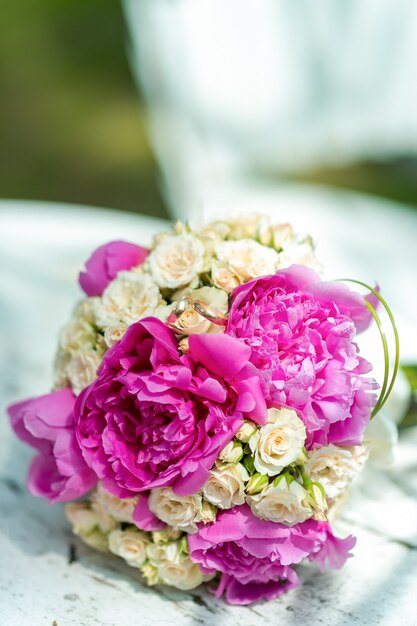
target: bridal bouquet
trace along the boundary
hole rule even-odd
[[[94,251],[79,279],[85,295],[60,335],[55,366],[55,383],[53,392],[8,408],[15,434],[37,450],[27,478],[30,492],[54,502],[68,502],[66,512],[75,532],[91,547],[117,555],[140,572],[149,585],[166,584],[188,591],[209,580],[209,588],[232,604],[246,604],[263,599],[270,600],[298,585],[297,568],[305,560],[316,562],[319,568],[340,568],[351,554],[356,539],[335,537],[329,520],[368,456],[363,434],[371,417],[382,406],[392,388],[386,371],[378,401],[370,364],[359,353],[355,337],[375,319],[381,330],[376,304],[381,298],[376,288],[365,298],[341,282],[324,282],[311,239],[297,237],[289,224],[274,224],[262,215],[215,222],[195,229],[178,223],[170,232],[156,235],[150,250],[117,240]]]

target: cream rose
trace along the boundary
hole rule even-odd
[[[367,457],[367,448],[363,446],[349,447],[341,447],[331,444],[320,448],[314,449],[309,453],[309,457],[305,467],[305,471],[310,479],[321,483],[326,493],[329,498],[336,498],[343,492],[362,468]]]
[[[105,328],[104,336],[104,340],[107,346],[107,347],[111,347],[121,339],[124,335],[128,327],[125,323],[122,322],[109,326]]]
[[[81,536],[89,535],[98,525],[98,519],[96,513],[91,508],[89,504],[84,502],[74,502],[66,504],[65,509],[66,515],[68,520],[72,526],[74,534]]]
[[[255,423],[249,420],[245,420],[235,436],[237,439],[243,443],[247,443],[250,439],[257,429]]]
[[[173,528],[167,525],[163,529],[152,532],[152,541],[156,544],[168,543],[170,541],[178,539],[182,535],[181,531]]]
[[[304,265],[313,269],[322,275],[323,267],[316,257],[313,246],[309,241],[302,242],[290,241],[291,242],[284,242],[282,251],[279,255],[279,268],[283,268],[288,267],[293,264],[297,264]]]
[[[209,502],[221,509],[228,509],[244,503],[245,499],[245,484],[249,479],[248,471],[239,463],[215,467],[211,470],[209,479],[205,483],[202,488],[203,497]]]
[[[233,217],[225,221],[225,223],[229,229],[229,238],[238,240],[250,238],[255,239],[258,235],[260,224],[265,220],[264,216],[256,213],[252,213],[247,215]]]
[[[260,493],[253,496],[247,496],[246,500],[250,507],[254,515],[262,519],[284,524],[290,526],[304,521],[313,515],[313,510],[309,505],[309,494],[299,483],[294,480],[288,485],[284,476],[279,480],[277,485],[271,484]]]
[[[59,337],[59,348],[67,352],[73,353],[86,348],[90,348],[94,346],[97,338],[97,332],[94,327],[95,321],[95,309],[100,299],[95,297],[93,298],[87,298],[77,305],[74,311],[71,319],[65,327],[61,331]]]
[[[203,582],[204,578],[203,574],[198,565],[190,560],[191,559],[180,550],[178,542],[174,542],[167,545],[165,552],[165,558],[157,564],[157,570],[161,582],[168,585],[173,586],[181,590],[189,590],[198,586]]]
[[[121,499],[106,491],[100,482],[91,494],[92,506],[106,513],[118,522],[129,523],[133,524],[133,516],[134,510],[138,502],[140,496],[132,498],[127,498]]]
[[[224,290],[225,292],[230,293],[241,283],[238,277],[235,273],[229,266],[214,259],[211,265],[211,278],[215,286],[219,288]]]
[[[183,233],[178,235],[171,235],[167,236],[159,242],[151,253],[148,258],[148,262],[151,273],[155,281],[160,287],[165,288],[174,289],[189,283],[202,271],[204,262],[204,247],[201,241],[197,238],[189,234]]]
[[[190,289],[182,290],[173,295],[176,302],[172,305],[172,311],[177,318],[172,322],[172,326],[184,335],[199,334],[209,332],[223,332],[225,327],[211,322],[211,318],[221,317],[224,318],[228,308],[228,297],[225,291],[214,287],[203,287],[203,288],[191,290]]]
[[[55,388],[61,388],[71,385],[76,395],[94,379],[96,370],[105,348],[99,345],[99,336],[95,327],[94,309],[100,298],[87,298],[77,306],[70,321],[60,332],[57,352],[54,365],[55,371],[55,379],[54,384]]]
[[[114,554],[121,557],[132,567],[141,567],[147,558],[146,549],[150,542],[147,533],[136,529],[120,530],[117,529],[110,532],[108,539],[108,546],[110,551]]]
[[[148,586],[153,586],[160,583],[160,581],[158,573],[158,569],[152,564],[146,561],[141,567],[141,572],[143,576],[146,580]]]
[[[219,454],[219,459],[225,463],[238,463],[242,459],[243,455],[243,449],[241,444],[232,440],[223,448]]]
[[[191,306],[188,306],[185,310],[175,321],[175,327],[181,334],[186,335],[207,333],[211,325],[211,322],[202,316]]]
[[[146,274],[139,274],[132,271],[121,271],[117,276],[106,288],[96,309],[96,317],[97,323],[102,329],[122,323],[130,325],[147,316],[153,315],[161,300],[159,289],[151,277]]]
[[[296,238],[292,227],[289,223],[273,224],[269,222],[265,221],[261,223],[259,230],[259,239],[262,244],[272,246],[277,250],[281,250],[284,244],[292,241]]]
[[[197,494],[186,496],[179,496],[174,493],[172,489],[165,487],[163,488],[151,490],[148,502],[150,510],[162,521],[175,528],[189,533],[193,533],[197,531],[197,522],[201,521],[201,510],[202,504],[201,495]]]
[[[244,282],[260,276],[274,274],[278,266],[279,257],[276,251],[257,242],[251,239],[242,239],[238,241],[226,241],[220,244],[216,250],[216,254],[219,261],[223,266],[228,268],[237,278],[240,282]]]
[[[84,502],[73,502],[67,504],[65,508],[67,518],[72,525],[74,534],[78,535],[85,543],[94,549],[103,552],[108,552],[108,545],[107,534],[102,531],[99,517],[94,510],[92,510],[89,504]]]
[[[254,464],[256,469],[259,473],[271,476],[279,474],[283,468],[297,460],[303,448],[306,437],[306,430],[304,424],[294,410],[285,408],[279,409],[273,408],[268,410],[268,419],[269,423],[256,431],[249,440],[249,445],[254,457]]]
[[[101,356],[91,349],[81,350],[73,355],[72,356],[67,366],[66,371],[67,377],[70,384],[75,395],[77,395],[86,387],[95,380],[98,368],[102,360]]]

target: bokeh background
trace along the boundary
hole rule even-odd
[[[122,7],[117,0],[3,0],[0,21],[0,197],[49,200],[109,207],[158,216],[167,216],[169,211],[161,185],[161,180],[149,137],[143,95],[134,80],[128,60],[128,33]],[[281,178],[362,191],[417,206],[417,159],[406,152],[387,158],[374,158],[332,167],[308,166],[304,171],[276,173]],[[267,175],[274,178],[274,170]]]

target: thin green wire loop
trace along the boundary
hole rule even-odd
[[[365,300],[366,305],[373,317],[373,318],[377,325],[380,335],[383,348],[384,356],[384,377],[377,403],[375,405],[371,414],[372,419],[379,411],[382,405],[382,402],[388,385],[389,371],[389,353],[388,344],[381,320],[375,309],[372,304]]]
[[[380,301],[386,312],[390,320],[393,332],[395,345],[395,354],[394,367],[389,385],[388,386],[389,368],[389,354],[388,345],[382,323],[374,307],[364,298],[365,303],[378,327],[383,347],[384,355],[384,378],[379,397],[377,402],[372,412],[371,417],[373,417],[382,409],[391,393],[396,379],[399,367],[400,347],[399,336],[394,317],[390,308],[384,298],[373,288],[369,285],[361,281],[347,278],[339,279],[340,282],[349,282],[357,284],[369,290]]]

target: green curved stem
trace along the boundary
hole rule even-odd
[[[349,282],[360,285],[374,294],[376,298],[380,301],[386,312],[390,320],[393,332],[395,345],[395,354],[394,367],[388,389],[386,380],[387,366],[389,369],[389,356],[388,347],[380,319],[376,312],[374,307],[364,298],[366,304],[377,324],[381,336],[381,340],[383,344],[385,367],[384,368],[384,381],[378,401],[372,412],[372,418],[382,409],[391,393],[398,373],[400,356],[400,347],[399,336],[394,317],[391,310],[386,301],[376,290],[366,283],[355,279],[344,278],[338,280],[341,282]]]

